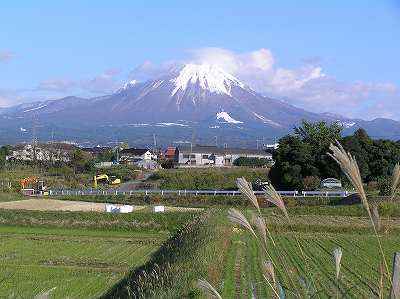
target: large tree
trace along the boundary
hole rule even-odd
[[[313,123],[307,121],[303,121],[302,126],[294,128],[295,137],[296,135],[304,142],[310,145],[312,150],[312,154],[314,158],[314,165],[319,171],[318,175],[322,178],[333,177],[339,177],[341,174],[339,167],[337,165],[327,154],[330,144],[341,140],[342,126],[337,123],[333,123],[329,124],[323,121]]]
[[[343,139],[343,145],[346,150],[352,153],[355,157],[359,166],[362,178],[366,181],[376,181],[380,179],[391,175],[395,164],[400,161],[400,144],[390,140],[372,140],[363,129],[358,129],[352,136],[348,136]]]
[[[92,170],[94,166],[93,159],[86,153],[81,150],[77,150],[73,152],[70,163],[69,163],[72,168],[74,169],[75,173],[81,173],[85,172],[90,171]]]
[[[310,176],[318,176],[318,169],[314,166],[315,160],[312,152],[312,148],[309,144],[302,141],[299,137],[289,135],[280,139],[279,147],[273,154],[273,158],[275,163],[272,167],[269,175],[273,185],[281,189],[285,189],[289,190],[296,189],[302,189],[303,185],[303,178]]]
[[[358,129],[353,135],[344,137],[342,143],[343,147],[355,157],[357,161],[360,171],[361,176],[364,180],[370,177],[371,173],[370,168],[370,160],[371,160],[370,156],[374,149],[373,140],[369,138],[369,137],[364,129]]]

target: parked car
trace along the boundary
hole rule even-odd
[[[327,178],[321,181],[321,187],[324,188],[342,188],[342,184],[340,180],[335,178]]]

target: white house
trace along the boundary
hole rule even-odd
[[[157,159],[157,157],[153,152],[148,149],[147,149],[128,148],[130,149],[125,149],[120,152],[120,163],[125,164],[129,164],[134,165],[138,163],[139,161],[147,161],[149,162]],[[141,164],[139,163],[138,166],[140,166],[143,162]],[[147,166],[150,163],[146,163]]]
[[[269,153],[261,150],[249,149],[221,148],[214,146],[201,146],[197,145],[192,147],[178,147],[176,156],[177,158],[177,163],[181,165],[206,166],[214,166],[219,167],[228,166],[232,166],[235,160],[241,157],[254,158],[261,158],[270,160],[272,163],[272,155]]]
[[[39,144],[35,146],[28,144],[23,145],[23,144],[15,146],[12,150],[12,154],[5,158],[10,161],[12,160],[23,161],[27,162],[28,161],[55,162],[70,162],[71,153],[77,148],[74,146],[69,144],[59,143],[51,143],[47,144]]]

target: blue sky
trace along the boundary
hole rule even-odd
[[[319,112],[328,111],[354,117],[371,118],[381,116],[400,119],[400,98],[399,94],[400,78],[400,3],[394,0],[370,1],[154,1],[10,1],[4,0],[0,5],[0,107],[22,102],[60,97],[67,95],[93,96],[110,92],[127,80],[142,75],[131,71],[140,66],[156,70],[166,64],[178,61],[226,62],[225,67],[240,79],[264,94],[284,99],[295,105]]]

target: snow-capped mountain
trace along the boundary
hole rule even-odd
[[[176,137],[189,136],[196,130],[199,136],[215,135],[216,131],[231,141],[236,138],[240,141],[249,140],[261,136],[280,136],[289,132],[304,119],[311,121],[323,120],[341,123],[346,130],[354,130],[360,126],[371,127],[369,123],[361,120],[354,120],[327,113],[323,114],[312,113],[288,104],[282,101],[266,97],[254,91],[235,77],[214,65],[200,64],[189,64],[176,68],[156,79],[143,82],[129,81],[113,94],[89,99],[74,97],[67,97],[62,99],[21,105],[0,110],[0,133],[2,128],[15,129],[31,127],[32,117],[37,118],[44,128],[61,130],[64,135],[78,136],[102,139],[116,137],[108,135],[132,136],[149,135],[165,130],[171,141]],[[400,122],[390,122],[391,131],[400,137]],[[387,122],[379,121],[380,126]]]

